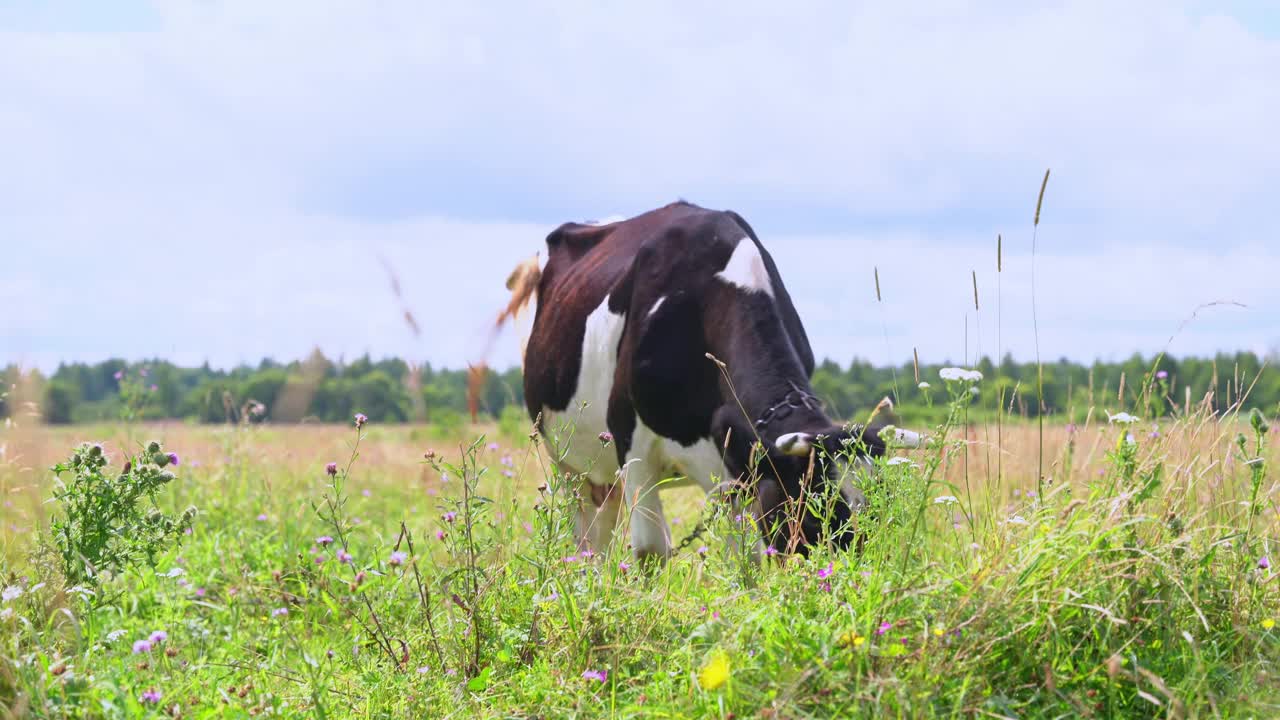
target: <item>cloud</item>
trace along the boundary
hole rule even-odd
[[[0,82],[9,100],[0,110],[0,229],[5,315],[0,315],[0,361],[174,354],[224,363],[304,354],[314,343],[334,353],[409,354],[452,366],[464,362],[502,298],[505,273],[562,220],[636,213],[679,197],[743,212],[778,256],[822,355],[901,359],[916,345],[925,353],[961,356],[972,266],[988,294],[993,236],[1001,231],[1026,256],[1039,175],[1052,165],[1039,264],[1042,353],[1082,358],[1155,350],[1196,304],[1226,297],[1250,303],[1249,310],[1209,312],[1175,342],[1175,353],[1266,347],[1279,303],[1266,278],[1280,265],[1268,242],[1270,196],[1280,177],[1280,149],[1271,126],[1280,112],[1280,41],[1251,14],[1231,17],[1201,3],[1072,3],[1043,8],[939,1],[908,9],[881,3],[739,4],[734,11],[667,1],[622,9],[581,1],[534,6],[391,3],[161,3],[137,17],[137,31],[57,32],[57,17],[0,27]],[[1004,276],[1006,340],[1026,358],[1027,266]],[[393,261],[426,336],[417,343],[407,334],[376,257]],[[888,289],[885,307],[861,306],[876,264]],[[994,322],[984,306],[983,350]],[[514,342],[498,352],[513,361]]]

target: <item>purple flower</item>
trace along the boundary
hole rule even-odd
[[[589,670],[582,673],[582,678],[586,680],[593,681],[603,684],[603,683],[607,682],[608,674],[606,670]]]
[[[624,561],[619,563],[618,567],[620,571],[625,573],[628,572],[632,565]]]
[[[354,581],[357,586],[363,584],[367,577],[366,572],[363,570],[357,572],[355,576]]]
[[[598,436],[599,441],[604,445],[607,445],[613,442],[613,436],[610,432],[606,431],[605,432],[601,432]]]
[[[585,549],[580,553],[580,557],[585,560],[586,559],[590,559],[594,557],[594,552],[590,549]]]
[[[122,380],[124,374],[124,370],[118,370],[113,374],[114,379],[118,381]]]
[[[514,467],[514,461],[510,455],[504,455],[500,460],[500,462],[503,466],[510,467]]]
[[[446,522],[451,523],[455,522],[456,518],[456,512],[450,511],[445,513],[442,517]]]
[[[407,561],[408,557],[407,553],[402,551],[395,551],[391,553],[389,560],[389,564],[393,566],[401,566]]]
[[[335,541],[331,536],[325,535],[319,537],[315,539],[316,544],[325,547],[333,543]]]
[[[437,530],[436,533],[436,538],[439,540],[443,541],[445,538],[445,532],[442,530]]]
[[[140,654],[149,653],[152,649],[152,643],[147,640],[138,640],[133,643],[132,650],[134,654]]]
[[[874,632],[878,636],[882,636],[888,632],[891,628],[892,630],[893,624],[888,622],[882,622],[878,629]]]
[[[142,693],[140,698],[143,703],[150,704],[155,704],[159,703],[162,697],[160,692],[154,689],[148,689]]]
[[[770,557],[778,555],[778,550],[771,545],[765,548],[764,554]]]
[[[153,644],[158,644],[167,640],[167,632],[160,630],[152,632],[148,640]]]
[[[174,452],[171,452],[167,454],[170,464],[177,467],[180,463],[180,458],[178,454]]]
[[[206,589],[203,587],[198,587],[195,591],[195,597],[202,598],[206,596]]]
[[[1258,562],[1258,568],[1265,570],[1270,569],[1271,565],[1270,561],[1268,556],[1262,556]]]
[[[1160,370],[1155,374],[1157,379],[1163,380],[1168,378],[1168,372],[1164,370]]]
[[[1068,423],[1066,429],[1069,434],[1074,433],[1078,430],[1076,423]]]
[[[330,462],[326,464],[325,469],[326,474],[330,476],[336,476],[338,469],[337,462]]]
[[[281,607],[272,610],[271,615],[273,618],[277,618],[287,616],[289,612],[287,608]]]
[[[362,496],[367,498],[371,496],[372,492],[368,489],[363,489],[362,492]]]
[[[356,413],[354,416],[355,425],[357,429],[362,428],[368,421],[368,417],[362,413]]]
[[[703,545],[698,548],[697,553],[700,556],[706,556],[709,550],[707,546]]]
[[[158,388],[156,384],[151,384],[148,388],[149,393],[150,392],[156,392]]]
[[[268,516],[264,513],[257,515],[257,521],[261,522],[265,522],[268,520]]]
[[[139,370],[139,375],[142,377],[148,377],[149,373],[149,371],[147,368],[143,368]]]
[[[818,578],[822,580],[826,580],[833,574],[835,570],[834,566],[834,562],[830,562],[827,567],[822,569],[818,571]]]
[[[315,555],[313,559],[315,564],[320,565],[327,561],[326,560],[325,556],[321,555]]]
[[[495,442],[488,443],[487,449],[490,451],[498,451],[500,448],[499,444]]]
[[[503,476],[509,479],[515,478],[515,473],[509,469],[505,469],[502,473]]]
[[[337,550],[336,556],[340,563],[345,564],[349,564],[354,560],[353,556],[343,549]]]

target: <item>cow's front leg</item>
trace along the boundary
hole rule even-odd
[[[655,558],[665,561],[671,554],[670,530],[665,516],[659,492],[659,478],[658,465],[645,458],[632,458],[627,461],[620,474],[623,478],[623,487],[630,511],[631,543],[634,554],[641,559]]]

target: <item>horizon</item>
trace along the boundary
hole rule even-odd
[[[621,10],[569,3],[540,7],[441,7],[402,3],[334,9],[303,3],[123,1],[109,12],[86,0],[20,0],[0,8],[0,77],[12,102],[0,119],[0,224],[0,362],[52,370],[60,363],[164,357],[185,366],[233,367],[267,357],[304,357],[315,346],[330,356],[422,357],[443,368],[477,363],[492,319],[508,300],[503,280],[561,222],[640,213],[678,198],[743,214],[775,257],[818,356],[889,363],[918,349],[922,363],[974,354],[1036,356],[1032,302],[1038,306],[1039,356],[1088,363],[1156,353],[1204,357],[1242,350],[1265,356],[1280,346],[1280,245],[1271,240],[1270,198],[1280,179],[1280,152],[1271,121],[1280,111],[1280,9],[1249,0],[1067,4],[1039,9],[1006,2],[970,9],[940,0],[915,9],[829,2],[784,13],[766,3],[741,4],[733,15],[670,3]],[[518,366],[517,342],[508,330],[486,360],[493,367]],[[1045,168],[1052,169],[1035,243],[1036,295],[1032,291],[1033,213]],[[1003,273],[996,273],[996,235],[1003,236]],[[646,40],[656,35],[668,40],[661,54]],[[982,310],[973,311],[973,272]]]

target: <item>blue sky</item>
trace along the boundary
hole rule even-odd
[[[1271,215],[1280,178],[1280,8],[1267,2],[847,3],[697,5],[664,1],[635,7],[586,2],[474,5],[410,2],[0,2],[0,337],[0,360],[51,369],[61,360],[161,357],[220,365],[300,357],[316,346],[331,355],[402,355],[456,367],[477,356],[488,321],[505,302],[504,278],[559,222],[642,212],[678,197],[743,213],[776,256],[820,356],[902,361],[917,347],[925,360],[963,360],[968,322],[969,349],[1031,357],[1031,219],[1041,174],[1053,167],[1038,243],[1037,280],[1043,354],[1087,360],[1162,350],[1191,354],[1280,346],[1280,252]],[[1170,335],[1203,303],[1227,300],[1248,305],[1208,309],[1169,342]],[[500,365],[516,361],[515,342],[507,336],[492,359]],[[1005,237],[1005,272],[995,276],[995,234]],[[399,275],[404,304],[391,293],[383,260]],[[972,310],[971,271],[977,271],[983,309]],[[406,306],[424,329],[415,337],[400,318]],[[885,302],[876,304],[872,276],[879,267]],[[1003,327],[996,335],[997,283]]]

